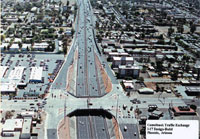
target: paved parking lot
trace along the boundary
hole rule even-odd
[[[48,91],[49,88],[52,80],[49,80],[54,78],[58,72],[60,67],[61,67],[64,57],[63,55],[53,54],[1,54],[1,66],[8,66],[8,69],[2,80],[2,82],[7,82],[9,81],[8,77],[11,71],[12,70],[16,67],[21,66],[19,67],[24,67],[24,71],[22,75],[22,79],[20,81],[16,81],[22,83],[27,83],[27,87],[24,89],[18,89],[17,92],[17,96],[15,97],[23,97],[26,93],[28,96],[35,95],[40,95]],[[31,67],[43,67],[42,76],[42,83],[29,83],[29,80],[31,71]]]

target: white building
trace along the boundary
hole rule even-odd
[[[42,74],[43,68],[41,67],[32,67],[31,70],[31,74],[29,80],[29,82],[42,82]]]
[[[15,43],[22,42],[22,39],[20,38],[15,38],[14,41]]]
[[[9,44],[10,43],[2,43],[0,46],[1,47],[1,51],[2,51],[5,49],[3,48],[7,48]]]
[[[0,79],[2,79],[6,73],[8,68],[7,66],[0,66]]]
[[[12,44],[9,50],[10,51],[18,51],[19,49],[19,45],[17,43],[13,43],[15,44]]]
[[[149,88],[141,88],[143,89],[139,89],[138,92],[141,94],[154,94],[154,90]]]
[[[15,67],[14,70],[11,71],[9,75],[8,79],[15,80],[19,80],[20,81],[22,77],[22,75],[24,71],[24,67]]]
[[[5,122],[5,124],[3,124],[2,129],[2,133],[7,132],[11,132],[22,131],[23,123],[23,119],[7,119]]]
[[[35,114],[35,112],[33,111],[24,111],[26,112],[21,112],[21,116],[24,117],[32,117],[33,118]]]
[[[1,94],[7,94],[14,93],[15,95],[16,91],[16,84],[8,83],[1,83],[1,85],[0,90]]]
[[[30,139],[31,137],[31,130],[32,118],[24,118],[24,121],[22,130],[21,134],[20,139]]]
[[[126,53],[113,52],[109,52],[108,54],[108,58],[111,60],[113,60],[113,57],[124,57],[122,56],[127,57],[129,56],[129,54],[125,52]]]
[[[45,42],[43,43],[34,43],[33,48],[34,50],[39,51],[44,51],[49,45],[49,44]]]
[[[22,46],[21,50],[23,51],[27,51],[27,47],[30,51],[31,47],[31,44],[22,44]]]
[[[114,67],[118,67],[120,65],[126,65],[130,64],[133,65],[134,63],[133,57],[113,57],[112,65],[113,69]]]

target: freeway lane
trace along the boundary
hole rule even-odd
[[[78,139],[110,139],[109,134],[107,129],[104,128],[107,127],[105,118],[97,116],[78,116],[77,119],[77,136]]]
[[[76,81],[77,79],[76,91],[76,95],[79,97],[89,97],[89,96],[93,97],[97,97],[105,94],[105,87],[100,84],[102,80],[102,77],[98,75],[100,75],[100,70],[97,69],[95,58],[95,55],[97,55],[96,50],[96,45],[94,41],[93,31],[92,16],[92,12],[89,7],[89,3],[88,1],[84,1],[83,0],[84,4],[80,4],[79,9],[80,10],[79,29],[77,41],[78,47],[78,59],[77,70],[77,74]]]
[[[79,116],[81,117],[77,117],[77,138],[80,139],[91,139],[92,137],[91,132],[91,128],[89,122],[89,117],[85,116]]]
[[[77,41],[78,43],[78,56],[77,73],[76,84],[77,82],[76,89],[76,95],[80,97],[84,96],[89,97],[94,96],[96,97],[101,96],[101,91],[99,81],[99,73],[98,75],[99,70],[97,70],[95,59],[95,53],[94,48],[95,46],[91,20],[91,16],[92,16],[90,8],[87,0],[85,0],[79,5],[80,17],[79,23],[80,23]],[[77,138],[84,139],[91,139],[95,138],[96,139],[100,138],[105,139],[109,138],[109,135],[105,118],[97,116],[77,116],[76,122],[77,124]]]

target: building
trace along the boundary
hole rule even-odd
[[[34,82],[37,83],[35,82],[39,83],[42,82],[42,74],[43,68],[41,67],[32,67],[31,70],[30,79],[29,77],[29,82]]]
[[[13,43],[15,44],[12,44],[9,50],[10,51],[18,51],[19,49],[19,45],[17,43]]]
[[[24,119],[24,117],[28,117],[33,118],[35,114],[35,112],[33,111],[24,111],[26,112],[21,112],[20,116],[21,115]]]
[[[134,88],[133,83],[134,82],[130,81],[123,80],[123,84],[126,91],[133,90]]]
[[[113,60],[113,57],[128,57],[130,55],[127,53],[121,53],[115,52],[111,52],[109,53],[108,54],[108,58],[109,60]]]
[[[22,44],[22,48],[21,49],[22,51],[26,51],[31,49],[31,44]]]
[[[200,80],[200,61],[197,61],[196,65],[195,63],[195,67],[197,70],[197,80]]]
[[[17,90],[16,89],[16,84],[6,83],[1,83],[0,91],[2,95],[4,94],[8,95],[9,94],[16,94]]]
[[[32,122],[32,118],[27,117],[23,119],[25,120],[24,121],[22,130],[21,134],[20,139],[30,139],[31,137],[31,131],[32,125],[31,127]]]
[[[64,33],[68,36],[71,36],[72,34],[72,30],[73,29],[69,28],[65,30],[67,31]]]
[[[120,77],[127,77],[138,78],[139,77],[140,69],[137,65],[120,65],[118,69],[119,78]]]
[[[149,88],[141,88],[143,89],[139,89],[138,92],[141,94],[154,94],[154,90]]]
[[[22,75],[24,71],[24,67],[15,67],[14,70],[11,71],[9,75],[8,79],[15,80],[16,80],[20,81],[22,77]]]
[[[3,125],[2,128],[2,133],[7,132],[14,132],[18,131],[21,132],[22,131],[23,123],[23,119],[7,119]]]
[[[182,115],[196,115],[196,112],[192,109],[187,106],[180,106],[176,107],[173,107],[172,110],[173,111],[175,116]]]
[[[133,57],[113,57],[112,66],[114,68],[119,67],[119,65],[126,65],[130,64],[133,65],[134,63]]]
[[[186,90],[185,91],[188,96],[200,96],[200,87],[198,86],[189,86],[185,87]]]
[[[45,42],[43,43],[34,43],[33,48],[35,51],[44,51],[49,45],[49,44]]]
[[[7,48],[9,45],[9,43],[2,43],[0,46],[1,47],[1,51],[4,51],[6,48],[7,50]]]
[[[8,67],[6,66],[0,66],[0,79],[2,79],[6,73],[8,69]]]

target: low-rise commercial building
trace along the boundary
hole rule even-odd
[[[15,80],[21,80],[23,72],[24,72],[24,67],[15,67],[14,70],[11,71],[9,75],[8,79]]]
[[[44,51],[49,45],[49,44],[45,42],[43,43],[34,43],[33,48],[34,50],[39,51]]]
[[[39,82],[37,83],[42,82],[42,74],[43,68],[41,67],[32,67],[31,69],[31,73],[30,77],[29,82]]]
[[[24,121],[22,130],[21,134],[20,139],[30,139],[31,137],[31,130],[32,118],[26,118],[28,117],[24,118]]]
[[[141,88],[143,89],[139,89],[138,92],[141,94],[154,94],[154,90],[149,88]]]
[[[16,84],[8,83],[1,83],[0,91],[3,96],[3,94],[7,95],[12,94],[16,94],[17,90],[16,89]]]
[[[182,115],[196,115],[196,112],[192,109],[187,106],[180,106],[176,107],[173,107],[172,109],[173,111],[175,116]]]
[[[0,66],[0,78],[3,78],[7,71],[8,67],[6,66]]]
[[[22,131],[23,123],[23,119],[7,119],[5,122],[5,124],[3,124],[2,129],[2,133],[7,132],[11,132]]]

